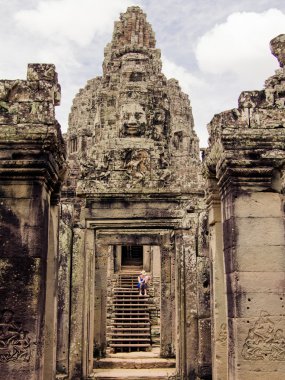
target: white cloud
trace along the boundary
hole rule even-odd
[[[261,89],[265,80],[279,67],[275,58],[270,54],[269,41],[277,35],[285,32],[285,14],[275,8],[262,13],[246,12],[234,12],[222,23],[218,24],[199,38],[195,52],[199,69],[190,73],[187,69],[163,57],[163,70],[167,77],[173,77],[179,80],[182,90],[190,95],[196,130],[200,137],[201,146],[205,146],[207,142],[207,133],[206,126],[215,114],[237,106],[237,100],[241,91]]]
[[[183,91],[188,93],[191,92],[191,88],[194,87],[202,87],[206,85],[205,81],[202,79],[192,74],[183,67],[169,60],[164,56],[162,56],[162,60],[163,66],[162,70],[164,74],[168,79],[173,78],[177,79]]]
[[[120,12],[125,12],[127,7],[132,5],[132,0],[105,0],[101,1],[91,0],[36,0],[26,5],[19,0],[15,0],[15,5],[10,8],[9,18],[8,38],[6,38],[8,28],[0,25],[0,34],[4,45],[5,59],[0,61],[0,70],[5,73],[5,78],[18,78],[21,71],[21,77],[25,78],[26,65],[31,62],[48,63],[55,63],[62,89],[62,99],[60,107],[56,107],[56,113],[64,132],[67,128],[67,122],[72,100],[81,87],[85,86],[87,80],[100,74],[100,68],[102,63],[104,46],[111,38],[114,21],[118,20]],[[17,51],[19,53],[14,60]]]
[[[211,117],[211,113],[212,109],[207,105],[205,108],[205,94],[207,97],[208,91],[208,87],[207,83],[204,78],[197,73],[195,75],[191,73],[185,68],[171,61],[164,56],[163,55],[162,60],[163,66],[162,71],[168,79],[173,78],[177,79],[181,88],[183,92],[187,93],[191,102],[195,125],[195,129],[199,136],[200,140],[201,146],[205,146],[207,144],[207,140],[208,136],[206,126],[207,123]]]
[[[198,41],[196,49],[196,57],[201,71],[206,73],[217,74],[232,73],[240,78],[246,78],[249,85],[256,85],[256,78],[264,78],[271,74],[276,67],[276,62],[269,53],[269,41],[277,35],[285,32],[285,14],[276,9],[270,9],[262,13],[246,12],[237,12],[230,15],[225,22],[217,25],[202,36]]]
[[[114,20],[117,19],[119,13],[124,10],[131,4],[131,0],[104,0],[99,2],[92,0],[41,0],[35,9],[18,11],[15,16],[18,25],[33,33],[39,34],[47,38],[57,41],[62,39],[69,40],[81,46],[86,46],[90,44],[95,34],[101,35],[109,31],[112,27]]]
[[[217,0],[214,5],[210,0],[199,2],[184,0],[166,0],[166,4],[147,0],[137,0],[136,4],[142,5],[157,35],[158,45],[169,59],[163,58],[163,71],[168,78],[173,77],[179,80],[181,88],[190,96],[197,131],[200,136],[202,146],[206,144],[206,125],[211,119],[213,114],[236,106],[239,94],[242,90],[259,89],[267,77],[272,74],[277,67],[277,61],[271,56],[268,45],[270,39],[280,33],[284,33],[284,21],[285,8],[283,0],[265,0],[249,5],[248,0]],[[63,130],[67,129],[67,120],[74,95],[91,78],[101,74],[104,47],[111,39],[114,21],[118,20],[120,12],[125,12],[127,7],[132,4],[134,0],[16,0],[10,1],[0,0],[2,7],[0,28],[1,50],[0,70],[4,78],[25,78],[27,63],[32,62],[55,63],[59,76],[59,80],[62,86],[62,105],[56,109]],[[256,13],[270,7],[276,6],[284,11],[272,10],[261,13]],[[192,51],[196,44],[197,63]],[[252,9],[256,12],[236,12]],[[220,23],[213,28],[214,22]],[[196,42],[198,36],[202,36],[200,40]],[[198,61],[200,70],[197,69]]]

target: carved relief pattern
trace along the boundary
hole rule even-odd
[[[4,310],[2,313],[0,325],[0,363],[14,361],[22,361],[26,362],[30,361],[31,355],[31,341],[29,337],[29,333],[23,330],[21,324],[15,322],[13,318],[14,314],[11,310]]]
[[[141,149],[137,150],[131,150],[127,151],[124,167],[125,167],[128,179],[131,181],[134,186],[140,183],[144,183],[146,177],[149,172],[150,168],[150,159],[149,154],[146,150]]]
[[[222,343],[223,345],[227,340],[227,331],[226,324],[224,323],[222,323],[220,327],[220,329],[217,341]]]
[[[259,319],[255,322],[254,327],[249,330],[248,335],[243,346],[242,353],[243,358],[247,360],[260,360],[281,361],[285,361],[285,340],[284,333],[282,329],[275,328],[274,322],[270,320],[269,315],[266,311],[261,311]]]

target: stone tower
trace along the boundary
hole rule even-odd
[[[131,193],[142,192],[153,193],[165,191],[190,191],[197,188],[197,179],[199,159],[198,139],[193,128],[193,119],[188,96],[182,93],[176,80],[167,80],[161,72],[160,52],[155,46],[154,34],[141,9],[137,7],[131,7],[115,25],[112,42],[106,46],[103,67],[103,76],[88,81],[87,86],[75,97],[71,113],[67,137],[69,149],[69,160],[74,168],[74,182],[71,186],[77,187],[77,194],[108,193]]]
[[[70,350],[69,373],[73,376],[88,376],[93,370],[93,352],[98,356],[106,356],[110,347],[109,328],[111,314],[110,295],[124,265],[126,250],[134,248],[142,251],[141,266],[153,277],[154,291],[154,308],[160,317],[157,328],[160,335],[159,345],[161,357],[176,357],[177,373],[186,378],[189,374],[206,375],[210,372],[210,327],[208,258],[204,256],[205,241],[198,240],[199,228],[205,227],[203,212],[203,194],[201,181],[198,139],[195,133],[192,112],[188,96],[182,92],[177,81],[173,79],[167,80],[161,71],[160,50],[156,48],[155,34],[140,7],[130,7],[115,24],[112,41],[106,46],[102,76],[88,81],[84,89],[80,90],[73,102],[66,139],[68,151],[69,174],[63,190],[60,250],[62,258],[59,315],[58,369],[63,372],[67,371],[68,361],[65,344],[70,335]],[[71,291],[70,306],[67,300]]]

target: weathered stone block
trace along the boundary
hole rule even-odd
[[[28,64],[28,66],[27,77],[28,81],[37,81],[41,80],[52,81],[56,82],[57,80],[57,74],[55,70],[55,65],[51,64]]]
[[[242,194],[235,200],[234,205],[234,213],[237,218],[278,218],[282,217],[283,212],[282,207],[282,195],[277,193],[269,192],[271,193],[258,192],[254,192],[256,193]]]
[[[239,218],[235,221],[237,242],[237,246],[242,247],[262,247],[259,249],[263,250],[270,249],[270,246],[284,246],[285,241],[284,232],[284,221],[280,218],[275,218],[269,217],[267,218]],[[270,260],[268,255],[268,261]]]

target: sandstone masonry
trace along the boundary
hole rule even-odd
[[[263,90],[241,92],[237,108],[215,115],[209,125],[209,147],[204,150],[201,163],[190,102],[175,79],[167,80],[161,71],[161,60],[152,29],[141,8],[132,6],[115,23],[112,41],[106,46],[102,76],[89,80],[74,98],[64,142],[53,110],[60,100],[60,88],[54,66],[46,64],[29,64],[27,80],[0,80],[0,378],[12,380],[150,379],[209,380],[282,380],[285,375],[284,204],[285,166],[285,34],[274,38],[270,44],[272,54],[277,58],[280,67],[266,82]],[[145,295],[139,296],[135,278],[143,270],[153,278]]]

